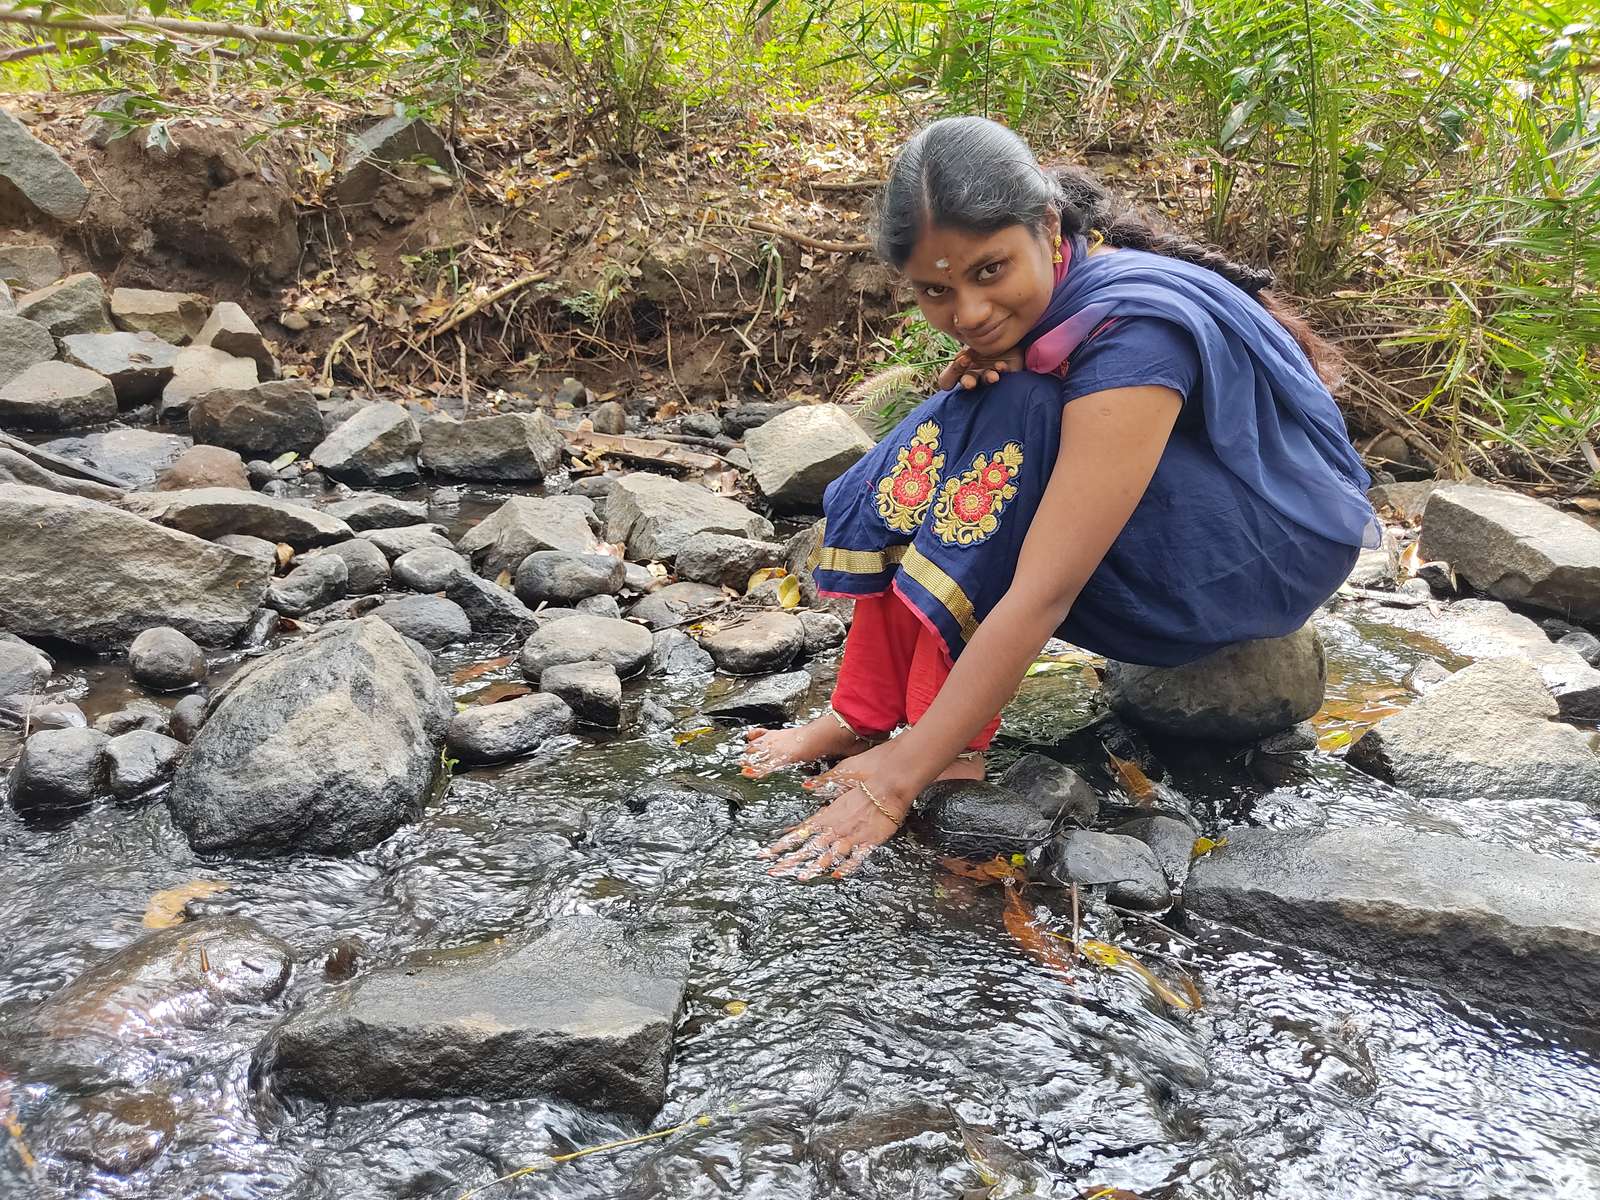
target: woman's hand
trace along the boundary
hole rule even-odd
[[[903,760],[890,741],[845,760],[829,771],[805,782],[808,789],[841,788],[842,794],[761,852],[763,858],[784,855],[768,872],[774,874],[795,873],[799,879],[810,879],[829,869],[837,879],[855,872],[875,848],[889,839],[902,825],[921,786],[896,762]]]
[[[940,390],[951,388],[959,384],[963,389],[970,390],[979,386],[980,381],[991,384],[997,382],[1003,372],[1022,370],[1025,364],[1023,353],[1015,349],[995,358],[977,355],[969,349],[961,352],[940,374],[937,383]]]

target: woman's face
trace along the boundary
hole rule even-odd
[[[1048,304],[1054,285],[1053,238],[1059,222],[1051,213],[1052,227],[1041,234],[1020,223],[992,233],[978,234],[951,227],[927,226],[904,266],[919,305],[931,325],[957,339],[980,355],[997,356],[1013,348],[1041,317]]]

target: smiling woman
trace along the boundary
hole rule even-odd
[[[1265,291],[1271,276],[1162,229],[1112,198],[1084,172],[1046,172],[1016,134],[981,118],[950,118],[923,129],[899,153],[879,204],[877,251],[908,277],[928,322],[965,344],[936,393],[826,492],[826,535],[814,566],[820,591],[857,601],[831,711],[801,729],[750,733],[748,772],[852,755],[817,782],[843,794],[766,850],[781,871],[849,873],[899,828],[919,791],[937,778],[979,778],[1000,711],[1047,639],[1056,634],[1109,658],[1155,667],[1180,666],[1237,643],[1294,632],[1346,577],[1360,548],[1378,540],[1364,472],[1328,388],[1332,354]]]

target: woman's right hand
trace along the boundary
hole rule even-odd
[[[941,373],[937,381],[939,390],[952,388],[958,385],[965,390],[971,390],[983,383],[992,384],[998,381],[1003,372],[1021,370],[1024,364],[1020,352],[1012,351],[995,358],[981,356],[968,349],[961,352]]]

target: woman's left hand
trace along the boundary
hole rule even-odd
[[[896,756],[892,740],[843,761],[831,770],[806,782],[808,789],[839,787],[842,794],[761,852],[763,857],[784,856],[769,870],[771,874],[795,873],[799,879],[810,879],[829,869],[837,879],[855,872],[875,848],[889,839],[902,826],[917,794],[904,769],[895,767]]]

